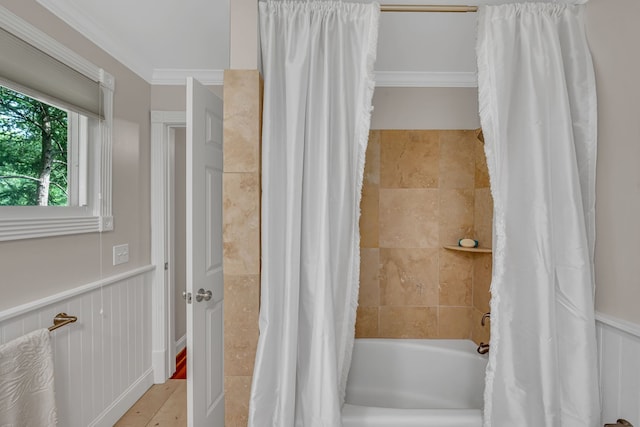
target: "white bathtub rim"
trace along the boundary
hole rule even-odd
[[[344,427],[424,427],[428,426],[439,427],[482,427],[482,410],[478,409],[404,409],[382,408],[345,404],[342,410],[342,421]]]
[[[486,360],[488,356],[477,353],[477,349],[478,345],[469,339],[434,339],[430,338],[418,339],[394,338],[356,338],[356,341],[365,345],[370,344],[383,344],[388,346],[399,343],[404,346],[408,346],[412,347],[417,346],[421,347],[426,346],[442,351],[457,351],[467,353],[473,357]]]
[[[403,416],[425,416],[455,418],[476,418],[482,414],[482,409],[409,409],[387,408],[367,406],[357,405],[345,403],[342,410],[343,418],[355,416],[376,417],[380,417],[384,418],[388,416],[394,417]]]

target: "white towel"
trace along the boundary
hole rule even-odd
[[[0,346],[0,427],[52,427],[57,425],[57,416],[54,397],[53,377],[54,379],[52,351],[48,329],[40,329]]]

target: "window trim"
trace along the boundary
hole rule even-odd
[[[67,134],[69,137],[67,142],[70,147],[69,151],[67,170],[67,178],[69,187],[68,196],[68,201],[70,206],[77,206],[84,207],[88,205],[87,199],[89,182],[88,169],[89,154],[87,150],[89,149],[89,124],[90,118],[75,112],[68,112],[68,130]]]
[[[113,95],[115,84],[113,76],[76,53],[6,9],[0,5],[0,27],[20,38],[54,58],[99,83],[103,102],[104,119],[96,126],[89,126],[90,141],[96,141],[95,155],[88,155],[88,176],[87,207],[0,207],[0,241],[66,235],[113,230],[112,201],[112,137],[113,115]]]

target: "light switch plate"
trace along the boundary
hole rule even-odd
[[[129,248],[128,244],[122,244],[113,246],[113,265],[117,265],[129,262]]]

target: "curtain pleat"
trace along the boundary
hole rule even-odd
[[[359,206],[374,84],[373,74],[377,37],[379,5],[320,1],[266,1],[259,4],[264,91],[262,157],[262,260],[260,330],[250,401],[249,426],[300,427],[338,427],[352,351],[359,278]]]
[[[594,427],[600,424],[600,401],[598,389],[593,277],[596,137],[596,101],[594,72],[583,26],[584,6],[541,3],[482,6],[479,12],[478,44],[479,104],[494,203],[494,249],[491,311],[492,335],[485,393],[485,426],[552,427]]]

